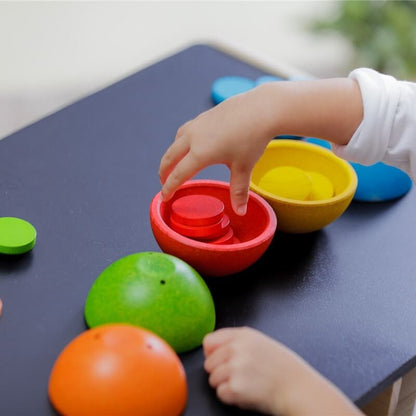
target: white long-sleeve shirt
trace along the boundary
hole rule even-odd
[[[332,148],[335,154],[345,159],[365,165],[370,165],[380,161],[399,168],[408,173],[416,183],[416,83],[396,80],[393,76],[380,74],[376,71],[366,68],[360,68],[350,72],[349,77],[356,80],[360,86],[364,112],[362,121],[347,145],[343,146],[333,144]]]

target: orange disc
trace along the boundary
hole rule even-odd
[[[81,334],[66,346],[57,359],[50,375],[48,391],[50,400],[57,411],[66,416],[89,416],[96,415],[129,416],[135,415],[148,416],[179,416],[185,408],[187,397],[187,387],[184,369],[177,355],[167,343],[151,332],[141,328],[123,324],[111,324],[97,327]]]

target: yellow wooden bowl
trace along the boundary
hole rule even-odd
[[[346,209],[350,203],[357,187],[357,177],[354,170],[349,163],[336,156],[329,150],[313,144],[297,140],[288,140],[278,139],[270,142],[262,156],[254,167],[250,184],[250,188],[269,202],[276,214],[278,220],[277,227],[279,231],[290,233],[305,233],[319,230],[337,219]],[[262,178],[267,172],[279,166],[292,166],[307,171],[312,171],[320,173],[330,179],[334,188],[334,195],[328,199],[312,200],[298,200],[281,197],[266,190],[259,186]]]

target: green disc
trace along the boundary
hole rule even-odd
[[[0,217],[0,253],[5,254],[21,254],[29,251],[34,247],[36,240],[36,230],[29,222],[15,217]]]
[[[202,278],[193,268],[183,261],[171,255],[155,252],[143,252],[130,255],[114,262],[101,273],[90,289],[85,306],[85,320],[90,328],[109,323],[127,323],[146,328],[160,336],[171,345],[176,352],[184,352],[200,346],[205,335],[213,330],[215,325],[215,308],[211,294],[206,284]]]

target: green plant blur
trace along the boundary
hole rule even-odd
[[[386,0],[382,1],[368,0],[355,1],[349,0],[339,1],[339,15],[331,21],[319,21],[314,23],[313,30],[320,32],[325,30],[336,31],[340,33],[352,43],[356,51],[354,66],[363,66],[370,67],[384,73],[388,73],[401,79],[416,80],[416,0]]]

